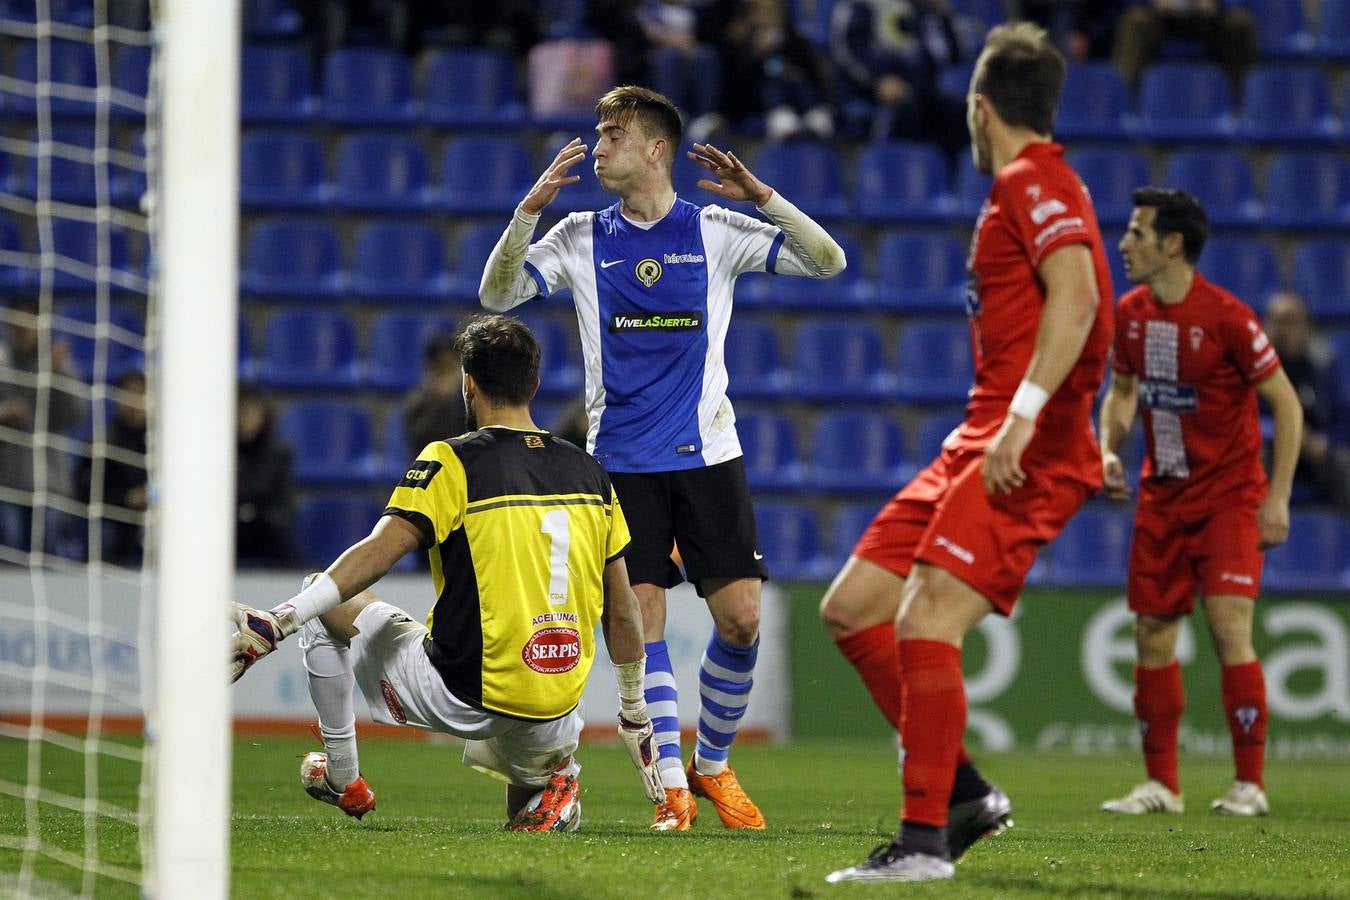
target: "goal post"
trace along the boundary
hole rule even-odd
[[[150,451],[159,475],[154,521],[157,580],[156,699],[149,735],[153,746],[154,840],[146,893],[159,897],[225,898],[229,890],[230,701],[225,676],[228,631],[224,623],[234,577],[235,418],[237,323],[239,0],[163,0],[159,7],[156,73],[162,105],[158,133],[162,141],[154,193],[160,314],[155,356],[160,360],[157,440]]]

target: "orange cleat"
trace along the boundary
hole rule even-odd
[[[724,825],[728,828],[762,830],[766,827],[764,817],[753,801],[746,795],[733,771],[728,766],[718,775],[703,775],[697,772],[692,758],[686,770],[691,792],[712,802]]]
[[[538,802],[519,811],[507,825],[508,830],[521,832],[576,831],[579,827],[581,819],[581,804],[578,778],[572,775],[561,773],[552,776],[545,788],[540,792]]]
[[[682,788],[665,788],[666,799],[657,805],[651,830],[658,831],[689,831],[698,814],[696,803],[690,790]]]
[[[376,796],[367,781],[361,775],[339,792],[327,780],[327,755],[321,752],[306,753],[302,760],[301,769],[302,784],[309,795],[318,800],[336,806],[348,815],[359,819],[376,808]]]

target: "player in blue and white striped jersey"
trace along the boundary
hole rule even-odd
[[[714,176],[697,184],[728,201],[753,201],[768,223],[715,205],[701,207],[675,196],[670,172],[683,135],[679,112],[666,97],[641,87],[615,88],[598,101],[594,170],[602,186],[620,200],[604,211],[571,213],[536,243],[530,244],[541,212],[564,187],[581,179],[570,172],[589,152],[579,137],[563,147],[521,203],[486,264],[479,290],[483,306],[498,311],[571,287],[585,360],[585,400],[589,418],[588,448],[610,473],[634,531],[626,562],[643,610],[648,654],[647,697],[657,729],[666,802],[657,807],[654,830],[686,830],[698,813],[692,794],[708,798],[728,828],[764,828],[764,819],[725,763],[747,703],[758,644],[760,585],[767,574],[758,540],[727,385],[724,351],[736,276],[753,270],[827,279],[845,268],[844,252],[824,229],[751,173],[734,154],[696,143],[688,156]],[[678,545],[686,574],[707,601],[715,626],[700,671],[701,710],[697,746],[687,769],[682,769],[675,684],[665,643],[666,590],[682,580],[671,558],[672,543]]]

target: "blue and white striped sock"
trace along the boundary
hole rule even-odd
[[[758,639],[751,646],[739,646],[728,643],[714,631],[701,662],[700,673],[701,710],[698,724],[695,763],[697,771],[706,775],[717,775],[725,768],[728,753],[748,704],[759,643]]]
[[[680,724],[677,706],[678,693],[666,642],[659,640],[644,645],[647,656],[644,695],[653,724],[655,741],[658,747],[658,766],[663,786],[669,788],[689,788],[682,764],[680,742]]]

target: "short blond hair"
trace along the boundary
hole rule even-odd
[[[1050,134],[1066,75],[1066,65],[1062,56],[1049,40],[1044,29],[1029,21],[997,26],[989,32],[984,47],[977,60],[971,83],[971,90],[988,98],[1001,119],[1008,125],[1027,128],[1041,135]]]
[[[668,158],[673,160],[673,151],[682,143],[683,125],[678,108],[668,97],[656,91],[636,85],[624,85],[612,89],[599,99],[595,107],[595,114],[598,122],[610,121],[627,128],[635,119],[645,135],[665,138],[672,148]]]

